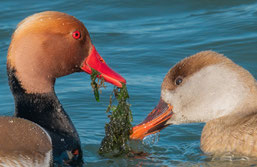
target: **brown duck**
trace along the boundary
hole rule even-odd
[[[152,133],[156,133],[168,125],[175,124],[198,122],[207,122],[202,131],[201,142],[201,149],[206,153],[220,155],[227,153],[252,157],[257,157],[257,83],[253,76],[246,70],[233,62],[229,59],[215,52],[209,51],[204,51],[183,60],[170,69],[163,81],[161,89],[161,99],[158,106],[152,111],[142,123],[133,128],[132,139],[141,139]]]

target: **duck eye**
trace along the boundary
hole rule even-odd
[[[177,85],[180,85],[182,83],[183,79],[182,77],[177,77],[175,81],[176,86]]]
[[[81,33],[79,31],[75,31],[76,32],[73,32],[72,36],[74,37],[72,38],[79,39],[81,37]]]

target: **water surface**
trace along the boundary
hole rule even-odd
[[[12,115],[14,111],[14,101],[8,86],[6,71],[6,57],[11,35],[19,21],[32,14],[40,11],[53,10],[64,12],[75,16],[85,24],[98,51],[110,66],[126,78],[134,117],[133,125],[139,123],[154,107],[158,103],[160,95],[160,86],[163,78],[169,69],[177,62],[183,58],[203,50],[212,50],[222,53],[244,67],[257,77],[257,2],[248,0],[243,1],[235,0],[220,1],[216,0],[209,1],[203,0],[164,0],[160,1],[146,0],[131,0],[127,2],[112,0],[99,1],[91,0],[79,0],[75,1],[61,0],[41,0],[36,2],[31,0],[23,1],[15,0],[11,1],[1,0],[0,21],[0,109],[0,115]],[[97,151],[104,134],[104,124],[108,121],[105,111],[109,101],[109,96],[113,88],[110,84],[103,92],[99,103],[95,101],[90,85],[90,77],[83,73],[77,73],[58,79],[56,85],[56,91],[59,98],[75,125],[79,133],[87,166],[245,166],[254,165],[256,161],[239,159],[232,161],[225,158],[221,160],[214,159],[204,154],[199,148],[201,131],[205,124],[191,124],[170,126],[160,133],[159,142],[153,146],[146,149],[149,154],[140,157],[130,158],[105,158],[98,155]]]

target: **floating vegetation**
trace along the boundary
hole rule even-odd
[[[131,148],[130,150],[129,143],[129,137],[131,133],[132,127],[132,113],[130,109],[130,105],[128,102],[129,95],[125,84],[122,84],[122,88],[120,88],[114,87],[113,91],[110,97],[110,102],[109,104],[106,112],[111,114],[109,115],[108,115],[110,122],[105,125],[105,132],[106,136],[102,139],[101,145],[99,149],[99,154],[103,155],[104,154],[106,155],[117,156],[130,153]],[[99,88],[101,87],[105,87],[103,78],[100,79],[96,82],[97,77],[101,74],[99,72],[93,69],[92,68],[91,81],[91,85],[93,89],[96,101],[100,102],[99,93]],[[117,104],[118,105],[113,105],[113,101],[114,99]],[[113,100],[113,96],[114,94],[114,98]]]
[[[105,87],[104,83],[104,79],[102,78],[101,77],[100,79],[96,77],[100,75],[100,73],[99,72],[92,68],[91,67],[92,72],[91,77],[91,85],[94,92],[94,95],[97,102],[101,101],[100,100],[99,94],[99,90],[101,87]],[[97,78],[97,83],[96,81]]]
[[[101,143],[101,147],[99,149],[99,154],[102,154],[114,156],[119,156],[123,154],[128,154],[131,150],[129,146],[129,137],[131,133],[132,127],[131,123],[133,118],[132,119],[132,114],[130,109],[130,105],[127,100],[128,100],[129,96],[126,86],[126,85],[123,84],[122,88],[119,88],[115,87],[113,91],[113,93],[110,97],[110,103],[108,107],[106,112],[111,114],[112,115],[108,115],[110,122],[105,125],[105,132],[106,136],[104,138]],[[113,102],[113,94],[118,103],[117,106],[112,104]]]

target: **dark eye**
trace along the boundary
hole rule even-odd
[[[180,85],[182,83],[183,79],[183,78],[179,76],[179,77],[176,78],[175,83],[176,85]]]
[[[72,36],[74,37],[72,38],[79,39],[81,37],[81,33],[79,31],[75,31],[76,32],[73,32]]]

